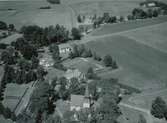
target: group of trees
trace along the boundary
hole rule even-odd
[[[0,30],[7,30],[14,31],[15,29],[15,28],[14,24],[9,24],[9,25],[6,23],[2,21],[0,21]]]
[[[16,115],[13,113],[15,112],[13,112],[7,107],[8,108],[4,107],[4,106],[0,101],[0,115],[3,115],[5,117],[3,118],[14,120],[12,121],[16,121]]]
[[[132,15],[133,19],[141,19],[148,18],[157,17],[159,15],[159,11],[155,9],[156,10],[150,9],[146,10],[148,11],[144,11],[144,10],[139,8],[135,8],[134,10],[133,8]]]
[[[83,45],[75,45],[77,44],[73,45],[73,50],[69,53],[69,57],[72,59],[78,57],[85,57],[83,58],[93,57],[95,60],[100,61],[101,61],[101,57],[94,52],[93,54],[92,51],[89,49],[84,46],[86,45],[81,44]]]
[[[58,24],[55,26],[51,26],[43,28],[36,25],[24,26],[21,28],[21,33],[25,34],[24,35],[25,40],[30,43],[40,47],[41,46],[47,46],[53,43],[64,43],[70,40],[71,40],[69,31],[63,26],[61,26]],[[72,28],[71,32],[71,36],[72,36],[74,40],[80,40],[81,38],[81,33],[79,29],[77,28]]]
[[[69,33],[66,29],[66,28],[57,24],[54,28],[54,26],[50,26],[48,27],[42,28],[36,25],[27,26],[23,26],[21,29],[21,31],[24,35],[24,38],[29,42],[38,46],[43,46],[48,45],[52,43],[63,43],[69,40]]]
[[[165,101],[160,97],[158,97],[154,100],[153,100],[152,104],[151,113],[153,116],[160,119],[165,118],[167,121],[167,105]]]

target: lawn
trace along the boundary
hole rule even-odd
[[[157,24],[165,22],[167,22],[167,16],[161,16],[161,17],[150,19],[138,20],[125,22],[121,23],[113,24],[107,24],[103,26],[99,29],[95,30],[92,34],[94,36],[104,35],[108,34],[117,33],[125,31],[128,31],[132,29],[135,29],[147,26],[151,26]]]
[[[75,20],[70,19],[75,17],[72,17],[71,9],[70,9],[65,5],[51,5],[44,0],[42,1],[0,1],[0,20],[8,23],[12,23],[15,24],[16,28],[18,29],[24,25],[36,24],[43,27],[46,26],[54,25],[59,24],[63,25],[69,29],[71,29],[73,24],[74,23],[70,22]],[[50,6],[53,8],[49,9],[41,10],[39,8],[44,6]],[[15,9],[10,11],[9,11],[6,9]]]
[[[113,56],[113,57],[117,62],[120,69],[119,69],[115,71],[111,71],[106,73],[102,73],[101,76],[105,78],[115,77],[118,78],[121,83],[144,90],[145,89],[149,89],[160,86],[160,87],[165,85],[164,84],[167,80],[166,71],[167,73],[167,63],[166,65],[167,59],[167,54],[158,50],[143,44],[136,42],[136,41],[123,36],[113,36],[111,37],[103,38],[96,41],[91,42],[87,43],[87,46],[102,56],[109,54]]]
[[[154,25],[150,27],[146,27],[141,29],[138,29],[134,31],[126,32],[120,35],[123,35],[135,40],[139,42],[147,45],[162,51],[165,52],[167,52],[167,40],[166,36],[167,32],[167,28],[164,27],[167,27],[167,21],[166,23],[162,23],[157,25]]]
[[[95,62],[90,59],[76,58],[71,60],[70,59],[63,62],[64,66],[65,66],[70,69],[78,69],[83,73],[87,73],[88,69],[91,67],[94,69],[98,68]]]

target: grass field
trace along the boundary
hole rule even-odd
[[[157,24],[164,23],[162,22],[167,22],[167,16],[162,16],[160,17],[151,19],[147,19],[134,21],[130,21],[121,23],[113,24],[107,24],[103,26],[99,29],[95,30],[92,34],[94,36],[95,36],[110,34],[124,31],[128,31],[132,29],[135,29],[147,26],[151,26]]]
[[[63,62],[64,66],[65,66],[70,69],[78,69],[83,73],[87,73],[88,70],[91,66],[94,70],[98,68],[97,64],[95,63],[96,62],[91,59],[84,59],[80,58],[76,58],[71,60],[65,60],[67,61]]]
[[[120,105],[121,112],[122,110],[122,114],[118,119],[118,121],[121,123],[138,123],[139,115],[141,114],[146,115],[142,113],[144,112],[136,111],[136,110],[121,106]]]
[[[73,25],[72,21],[71,23],[73,16],[72,18],[72,13],[70,9],[65,5],[49,5],[53,8],[46,10],[40,10],[39,8],[42,6],[47,6],[50,4],[45,1],[5,1],[0,1],[0,20],[8,23],[12,23],[15,24],[17,29],[24,25],[36,24],[43,27],[46,26],[54,25],[59,24],[63,25],[69,29],[71,29]],[[9,9],[15,9],[11,11],[6,10]]]
[[[91,0],[87,1],[83,0],[85,1],[75,2],[74,1],[70,3],[70,6],[74,9],[77,14],[89,15],[93,15],[96,14],[101,16],[105,12],[107,12],[111,14],[112,15],[118,16],[123,15],[127,15],[131,14],[132,9],[138,7],[139,3],[138,1],[117,1],[109,0],[105,1],[99,0]]]
[[[90,42],[86,45],[92,49],[102,56],[109,54],[113,56],[113,57],[117,62],[120,69],[114,72],[114,71],[109,72],[101,74],[101,76],[106,78],[115,77],[119,78],[120,82],[128,85],[142,89],[148,89],[156,87],[163,86],[167,79],[166,75],[167,69],[167,63],[166,65],[167,59],[167,54],[158,50],[140,43],[136,42],[136,41],[123,36],[114,36],[105,38],[96,41]]]
[[[127,32],[120,35],[122,35],[126,36],[139,42],[140,43],[142,43],[152,47],[158,50],[160,50],[167,53],[167,40],[166,36],[167,32],[167,28],[164,27],[167,27],[167,21],[166,23],[162,23],[154,26],[148,27],[141,29],[140,29],[133,31]]]

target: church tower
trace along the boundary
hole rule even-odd
[[[90,108],[91,106],[91,97],[89,93],[88,83],[86,86],[84,99],[83,106],[83,108]]]

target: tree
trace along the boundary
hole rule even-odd
[[[82,23],[81,15],[78,15],[77,19],[79,23]]]
[[[35,87],[37,87],[34,91],[30,99],[30,110],[31,112],[36,114],[39,110],[42,112],[47,111],[48,107],[48,100],[50,95],[49,94],[51,88],[48,83],[49,82],[43,81],[39,81],[37,86]]]
[[[97,111],[100,115],[99,117],[101,122],[99,123],[112,123],[116,122],[117,118],[121,115],[121,112],[116,102],[116,100],[114,100],[114,98],[109,94],[105,94],[102,98],[102,102],[99,109]]]
[[[103,20],[106,24],[107,22],[108,24],[110,17],[109,13],[104,13],[103,16]]]
[[[157,10],[153,10],[153,17],[158,17],[158,13],[159,14]]]
[[[53,60],[54,58],[55,63],[59,63],[60,61],[60,55],[59,48],[57,44],[52,44],[49,48],[49,49],[52,54]]]
[[[41,110],[39,110],[35,119],[36,119],[35,122],[36,123],[42,123],[42,114],[43,114]]]
[[[7,29],[7,24],[5,22],[1,21],[0,22],[0,29],[5,30]]]
[[[10,24],[9,23],[8,28],[10,31],[14,31],[15,29],[15,28],[14,24]]]
[[[76,40],[80,40],[81,38],[81,34],[80,30],[76,28],[72,28],[71,32],[72,32],[73,39]]]
[[[71,78],[70,81],[70,85],[69,89],[71,94],[77,94],[79,89],[79,83],[78,79],[74,77],[75,78]]]
[[[155,117],[160,119],[164,118],[164,116],[167,110],[167,105],[164,100],[160,97],[157,97],[152,103],[151,114]]]
[[[97,78],[96,74],[94,72],[93,68],[91,67],[89,68],[88,69],[88,70],[86,74],[86,78],[90,79],[94,79]]]
[[[106,67],[112,67],[113,61],[112,57],[110,55],[106,55],[103,60],[104,63]]]
[[[146,119],[145,118],[141,113],[139,116],[139,119],[138,123],[147,123]]]

